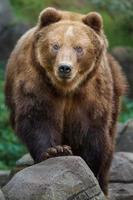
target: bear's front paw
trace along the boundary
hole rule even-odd
[[[48,150],[44,153],[43,158],[43,160],[45,160],[52,157],[64,156],[71,155],[73,154],[70,146],[64,145],[63,146],[59,145],[54,147],[53,147],[46,149]]]

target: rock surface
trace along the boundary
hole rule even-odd
[[[112,166],[110,172],[110,182],[109,186],[110,196],[110,200],[133,200],[133,153],[117,152],[114,157],[112,164]]]
[[[25,200],[23,199],[30,200],[80,200],[78,199],[87,200],[103,200],[105,199],[96,179],[86,164],[80,157],[72,156],[62,157],[52,158],[40,163],[24,169],[15,175],[12,179],[3,189],[4,194],[7,199],[12,200]]]
[[[133,185],[133,153],[117,152],[114,157],[111,168],[110,173],[110,182],[115,182],[132,183]]]
[[[0,200],[5,200],[5,198],[3,193],[0,188]]]
[[[19,159],[16,163],[16,165],[11,171],[9,179],[11,179],[16,173],[25,168],[33,165],[34,163],[33,159],[32,158],[28,152],[27,154],[26,154]]]
[[[0,170],[0,187],[4,186],[7,182],[8,182],[9,178],[10,171],[2,170]]]
[[[16,163],[16,166],[19,167],[25,167],[30,166],[34,164],[34,162],[31,156],[29,155],[31,154],[26,153],[28,154],[26,154],[19,159]]]
[[[127,78],[129,85],[129,95],[132,99],[133,97],[133,75],[132,77],[133,71],[133,48],[129,47],[114,47],[116,48],[112,49],[112,52],[111,52],[113,56],[117,59],[123,68],[124,71],[127,77]]]
[[[112,185],[112,182],[109,186],[110,190],[110,199],[108,200],[133,200],[133,184],[131,184],[129,183],[130,184],[125,183],[127,184],[123,183],[113,183]]]
[[[121,130],[118,135],[116,142],[116,151],[122,151],[129,152],[133,152],[133,120],[129,120],[127,123],[126,122],[122,128],[121,126]],[[119,129],[120,131],[120,126]]]

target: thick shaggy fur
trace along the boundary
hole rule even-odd
[[[10,57],[7,68],[5,89],[6,101],[11,113],[11,120],[12,126],[16,133],[27,146],[36,163],[44,160],[44,154],[48,148],[60,145],[66,145],[70,146],[74,155],[81,156],[86,162],[95,174],[104,193],[107,195],[107,191],[108,173],[111,162],[114,149],[114,144],[116,123],[120,107],[120,97],[125,93],[126,83],[119,64],[106,52],[107,44],[103,31],[102,17],[95,13],[91,13],[85,16],[79,14],[59,11],[50,8],[43,11],[40,16],[37,26],[26,33],[19,41]],[[61,58],[63,59],[64,52],[68,53],[73,66],[72,76],[75,76],[71,81],[65,82],[58,79],[56,64],[59,63]],[[55,37],[65,45],[72,41],[69,48],[65,46],[65,50],[59,50],[62,52],[55,56],[50,52],[48,42]],[[70,47],[76,44],[79,40],[83,46],[84,55],[77,55]],[[71,35],[72,30],[76,30],[74,37],[66,38]],[[66,37],[62,35],[66,33],[67,29],[69,29]],[[54,156],[59,155],[56,152]],[[88,46],[84,47],[85,43]]]

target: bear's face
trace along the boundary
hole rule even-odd
[[[47,74],[51,80],[53,84],[57,87],[66,91],[70,91],[75,89],[81,82],[85,80],[88,75],[95,69],[96,62],[98,57],[101,53],[102,47],[102,42],[101,38],[96,31],[98,31],[86,25],[85,19],[88,19],[84,17],[82,21],[60,20],[56,23],[52,23],[40,29],[38,35],[37,47],[36,50],[37,58],[41,66],[45,69]]]

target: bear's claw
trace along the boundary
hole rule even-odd
[[[46,149],[48,150],[44,153],[43,158],[45,160],[52,157],[65,156],[69,155],[73,155],[72,151],[70,146],[64,145],[63,146],[59,145],[57,146]]]

